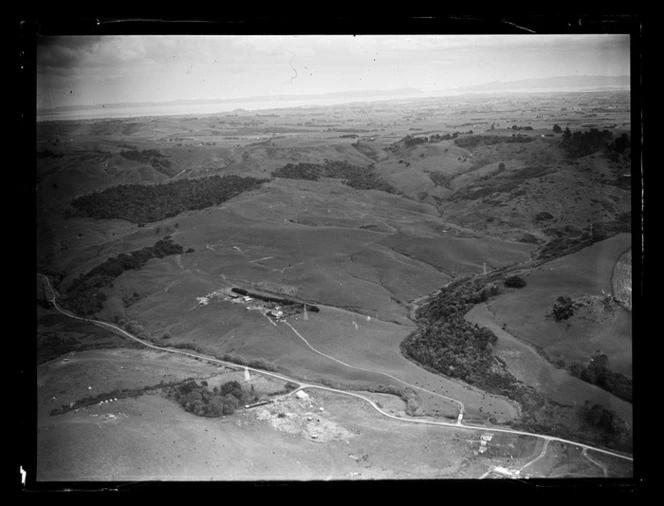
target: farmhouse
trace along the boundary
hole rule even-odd
[[[274,309],[272,309],[268,311],[268,314],[276,318],[280,318],[283,317],[283,311]]]

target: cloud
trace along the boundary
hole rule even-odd
[[[147,55],[144,37],[140,36],[60,36],[56,37],[39,37],[37,45],[37,65],[43,71],[57,72],[61,70],[70,70],[116,66],[127,62],[145,60]]]
[[[73,98],[77,90],[81,99],[100,102],[156,100],[170,100],[185,97],[241,96],[298,92],[306,93],[411,86],[435,90],[444,87],[477,84],[490,81],[577,74],[623,73],[629,62],[629,38],[625,36],[575,35],[470,35],[452,36],[430,35],[399,35],[207,36],[85,36],[43,37],[38,40],[38,89],[40,93]]]
[[[101,37],[73,36],[59,36],[55,37],[37,37],[37,62],[40,66],[54,69],[71,68],[75,67],[85,60],[91,51],[95,44],[99,43]]]

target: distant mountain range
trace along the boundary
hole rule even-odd
[[[179,100],[164,102],[114,103],[87,105],[78,105],[62,106],[50,108],[46,107],[38,107],[38,112],[45,113],[123,108],[135,108],[161,106],[176,106],[239,103],[256,102],[295,101],[312,100],[323,101],[331,99],[337,99],[360,100],[379,97],[422,96],[424,92],[417,88],[403,88],[392,90],[372,90],[336,92],[321,94],[265,95],[226,99],[222,98]]]
[[[86,105],[75,105],[52,107],[37,107],[37,113],[43,115],[82,111],[95,111],[154,107],[187,106],[201,106],[217,104],[232,104],[237,103],[240,108],[247,103],[258,103],[295,102],[312,101],[322,105],[327,101],[347,100],[349,102],[370,100],[385,100],[405,98],[421,98],[450,95],[461,93],[486,93],[506,91],[579,91],[599,89],[630,89],[630,76],[600,76],[576,75],[547,78],[538,78],[509,81],[499,81],[432,92],[427,92],[415,87],[386,90],[345,91],[321,94],[293,94],[253,96],[237,98],[220,98],[177,100],[165,102],[113,103]]]
[[[630,76],[600,76],[576,75],[574,76],[564,76],[548,78],[538,78],[499,82],[499,81],[476,85],[456,88],[452,91],[458,92],[491,91],[545,90],[552,89],[591,89],[614,88],[626,89],[630,87]]]

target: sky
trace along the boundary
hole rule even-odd
[[[49,107],[207,99],[234,99],[254,96],[312,94],[369,90],[390,90],[413,87],[434,94],[455,88],[492,82],[574,75],[630,75],[629,35],[607,35],[324,35],[182,36],[169,35],[73,36],[37,37],[37,107]]]

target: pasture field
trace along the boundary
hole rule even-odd
[[[305,480],[367,478],[453,476],[463,458],[470,453],[454,432],[385,419],[360,400],[314,390],[308,392],[308,402],[274,403],[273,407],[283,413],[289,406],[303,421],[307,410],[316,417],[309,432],[318,431],[322,438],[317,441],[306,437],[307,433],[282,431],[257,417],[255,410],[239,411],[225,418],[199,418],[187,412],[157,393],[88,407],[55,416],[48,416],[47,409],[52,402],[66,402],[88,391],[84,388],[77,390],[73,383],[82,374],[89,383],[100,365],[111,382],[107,384],[92,383],[94,392],[128,385],[153,384],[156,380],[195,377],[212,381],[227,381],[243,374],[225,372],[225,368],[208,365],[192,359],[153,352],[104,351],[75,354],[67,364],[51,364],[40,368],[38,442],[40,450],[38,460],[39,479],[47,481],[194,480],[209,479],[236,480],[265,480],[282,479]],[[254,375],[245,385],[254,384],[258,390],[273,389],[275,381]],[[324,441],[324,432],[335,427],[343,428],[344,439]],[[392,433],[398,452],[383,444],[386,432]],[[50,397],[66,388],[69,395],[49,403]],[[290,466],[280,465],[286,459]]]
[[[240,411],[222,418],[204,418],[188,413],[158,393],[123,399],[101,405],[97,404],[55,416],[48,416],[49,404],[69,401],[87,392],[82,386],[90,382],[94,392],[130,385],[154,384],[158,380],[196,378],[219,382],[241,377],[241,373],[188,358],[150,351],[105,350],[74,354],[66,365],[53,363],[39,367],[38,454],[37,465],[38,481],[63,481],[226,480],[241,481],[284,480],[307,481],[312,480],[477,478],[494,465],[518,467],[538,456],[540,447],[534,438],[495,434],[485,454],[477,454],[479,432],[414,424],[385,418],[360,399],[308,388],[306,400],[292,396],[260,408]],[[261,391],[278,388],[277,381],[254,375],[243,387],[253,384]],[[383,394],[370,394],[387,405],[399,402]],[[549,476],[549,469],[541,466],[529,471],[535,476]],[[99,382],[99,366],[111,383]],[[48,403],[65,388],[68,395]]]
[[[530,258],[530,252],[534,249],[533,245],[505,241],[489,238],[462,238],[450,237],[434,238],[396,237],[392,236],[389,240],[397,242],[391,247],[404,254],[424,261],[456,276],[466,276],[481,273],[486,262],[487,271],[515,263],[524,262]]]
[[[589,314],[579,312],[585,319],[572,317],[569,321],[556,322],[550,315],[557,297],[568,296],[575,299],[587,296],[600,296],[611,293],[611,282],[614,265],[623,253],[631,244],[631,235],[621,234],[609,239],[599,242],[576,253],[546,263],[524,275],[528,283],[526,287],[499,296],[489,304],[494,314],[494,321],[501,326],[505,324],[508,332],[522,340],[541,347],[554,360],[561,358],[566,361],[575,361],[585,363],[595,350],[600,349],[608,355],[610,368],[630,376],[632,363],[631,314],[621,307],[598,309]]]

